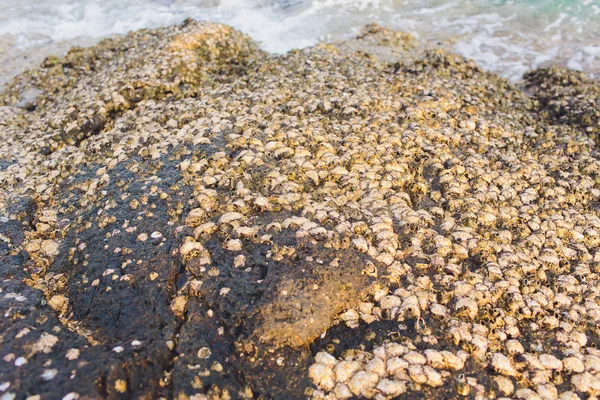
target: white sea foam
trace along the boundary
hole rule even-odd
[[[0,73],[5,79],[27,65],[54,52],[63,52],[71,44],[91,44],[99,38],[147,27],[152,28],[181,22],[186,18],[227,23],[249,34],[267,51],[279,53],[325,41],[340,40],[356,34],[364,24],[373,22],[410,32],[423,39],[451,43],[455,51],[475,60],[485,69],[497,72],[512,80],[518,79],[526,70],[554,62],[596,74],[600,74],[600,0],[568,1],[564,0],[334,0],[0,0],[3,11],[0,15]],[[24,54],[30,60],[23,63]]]

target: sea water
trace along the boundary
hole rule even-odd
[[[518,80],[526,70],[555,63],[586,72],[591,75],[600,76],[600,0],[0,0],[0,86],[16,73],[39,62],[49,54],[62,54],[72,45],[89,45],[104,37],[144,28],[152,28],[181,22],[187,18],[226,23],[250,35],[267,51],[277,53],[312,45],[319,42],[329,42],[352,37],[366,24],[372,22],[411,33],[424,40],[436,41],[465,56],[473,59],[486,70],[497,72],[510,80]]]

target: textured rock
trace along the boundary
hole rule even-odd
[[[225,26],[187,21],[179,26],[137,32],[84,49],[74,49],[63,59],[49,58],[38,68],[18,76],[0,96],[0,331],[0,388],[5,396],[53,398],[296,398],[325,396],[391,398],[405,393],[416,398],[453,398],[457,395],[586,398],[598,391],[598,275],[600,263],[600,165],[597,142],[597,81],[563,69],[538,70],[526,76],[526,92],[480,70],[473,62],[420,42],[408,35],[371,25],[356,39],[273,56],[263,53],[248,37]]]

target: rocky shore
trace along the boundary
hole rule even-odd
[[[558,68],[532,71],[520,89],[462,58],[398,32],[372,25],[350,42],[318,46],[273,57],[261,51],[248,37],[226,26],[186,21],[183,25],[137,32],[87,48],[73,48],[64,59],[49,58],[37,69],[18,75],[0,95],[0,394],[2,399],[242,399],[453,398],[594,399],[600,391],[600,208],[600,85],[582,74]]]

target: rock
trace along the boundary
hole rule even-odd
[[[541,109],[551,118],[561,122],[574,125],[592,135],[597,139],[600,131],[600,117],[597,112],[600,101],[600,96],[596,88],[597,82],[589,78],[579,71],[571,71],[561,67],[556,67],[545,68],[529,72],[525,76],[528,88],[542,105]],[[587,93],[583,96],[577,94]]]
[[[473,62],[406,34],[369,24],[357,38],[279,55],[267,55],[246,36],[226,26],[188,20],[182,24],[107,39],[90,48],[76,48],[16,77],[0,95],[0,285],[1,389],[6,398],[23,393],[34,398],[320,398],[391,398],[408,392],[414,397],[443,398],[456,394],[483,398],[501,395],[529,398],[592,396],[598,391],[599,352],[593,348],[600,311],[596,299],[599,225],[598,81],[557,67],[528,73],[524,90],[480,69]],[[18,107],[34,92],[36,107]]]

